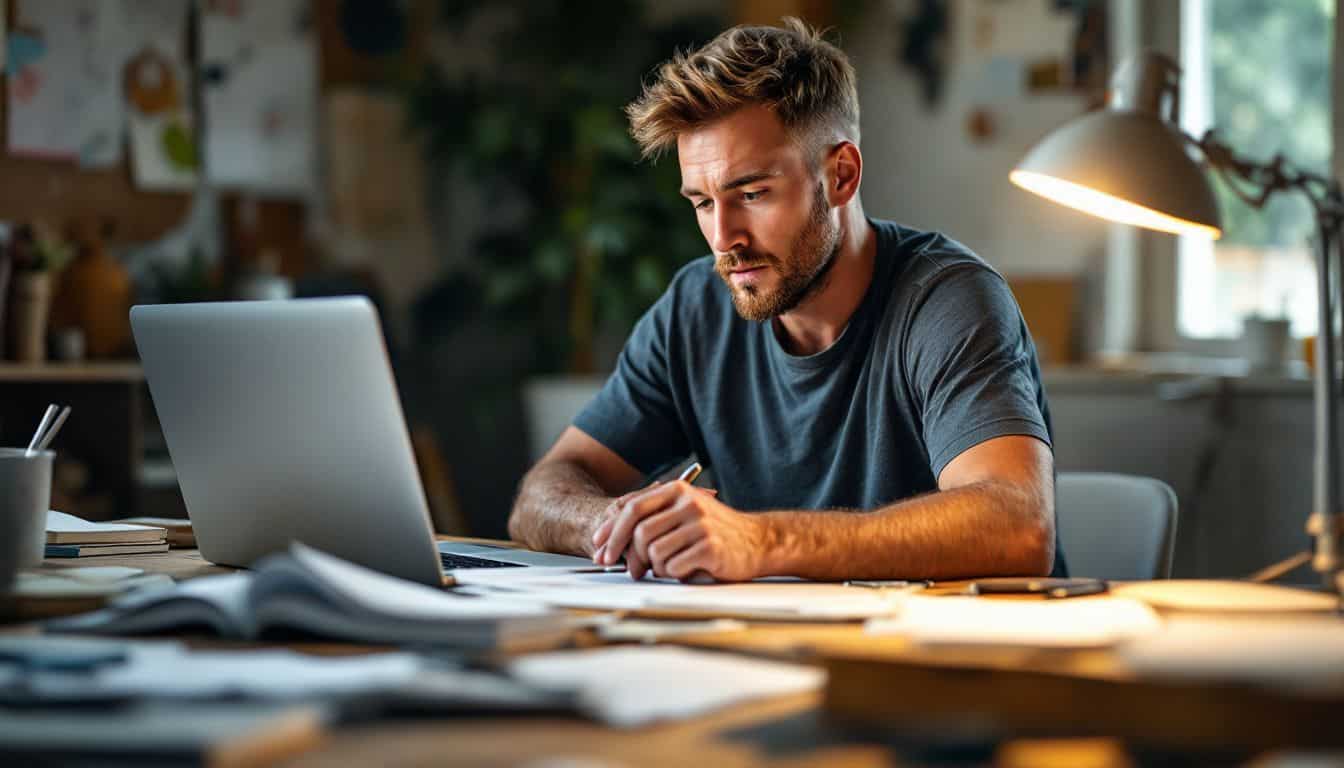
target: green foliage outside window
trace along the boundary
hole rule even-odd
[[[1230,145],[1252,160],[1263,161],[1280,152],[1297,167],[1328,174],[1331,151],[1331,83],[1330,68],[1335,0],[1207,0],[1212,93],[1212,124]],[[1311,207],[1301,195],[1276,195],[1262,212],[1253,211],[1220,182],[1215,186],[1227,229],[1222,243],[1259,247],[1302,247],[1315,230]]]

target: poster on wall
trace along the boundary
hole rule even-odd
[[[120,87],[121,69],[130,47],[123,22],[122,3],[102,0],[74,0],[80,5],[78,22],[81,54],[78,80],[74,87],[78,92],[74,141],[79,163],[84,168],[105,168],[119,165],[123,159],[126,118]]]
[[[213,185],[281,195],[307,196],[314,190],[318,86],[317,55],[310,0],[207,0],[200,15],[202,63],[206,76],[202,94],[206,125],[205,154],[207,171]]]
[[[194,129],[195,121],[191,106],[190,75],[183,44],[189,6],[179,0],[121,0],[130,53],[121,69],[122,87],[128,119],[133,179],[138,187],[157,190],[190,189],[196,185],[199,153]]]
[[[182,86],[175,102],[185,108],[187,103],[186,70],[181,51],[189,3],[182,0],[15,0],[15,25],[8,38],[9,150],[16,154],[59,159],[73,159],[86,169],[118,166],[123,160],[128,124],[135,130],[137,114],[126,107],[137,88],[129,62],[149,50],[157,50],[178,71],[173,82]]]
[[[16,0],[15,27],[8,41],[9,74],[6,79],[8,103],[7,117],[8,149],[12,154],[53,159],[75,159],[78,147],[75,128],[80,109],[78,89],[81,62],[79,14],[80,8],[76,3]]]

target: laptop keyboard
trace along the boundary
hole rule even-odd
[[[447,570],[462,568],[487,568],[510,567],[524,567],[522,564],[449,553],[440,552],[440,556],[443,567]]]

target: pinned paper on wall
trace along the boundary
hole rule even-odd
[[[16,24],[10,38],[5,62],[9,71],[9,131],[11,153],[78,160],[82,167],[101,168],[114,166],[122,162],[128,119],[124,93],[127,60],[147,48],[158,48],[185,73],[181,48],[189,4],[176,0],[16,0],[15,11]],[[184,73],[176,81],[185,84]]]
[[[73,139],[80,165],[87,168],[105,168],[119,165],[123,158],[126,118],[119,80],[122,66],[130,47],[125,28],[122,3],[96,0],[78,0],[82,5],[80,12],[80,41],[82,56],[78,82],[79,102]]]
[[[1000,55],[985,58],[980,65],[978,74],[972,82],[971,99],[973,103],[984,105],[1014,102],[1022,98],[1027,83],[1028,63],[1025,57]]]
[[[303,195],[310,193],[315,185],[316,118],[318,91],[317,53],[312,27],[312,9],[310,0],[269,0],[265,2],[240,1],[207,5],[201,15],[202,65],[206,74],[203,95],[206,121],[205,164],[212,183],[218,186]]]
[[[123,66],[122,83],[128,115],[133,177],[138,186],[148,189],[188,189],[195,186],[199,164],[194,115],[190,105],[189,72],[182,43],[186,25],[188,5],[177,0],[124,0],[125,23],[133,51]]]
[[[59,159],[73,159],[77,153],[76,127],[79,113],[80,47],[79,6],[73,3],[27,2],[17,3],[15,29],[8,44],[8,131],[9,151],[14,154]]]

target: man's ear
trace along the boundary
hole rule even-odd
[[[828,203],[833,207],[845,206],[859,191],[862,173],[862,158],[858,146],[849,141],[843,141],[830,149],[827,165],[828,175],[827,191]]]

